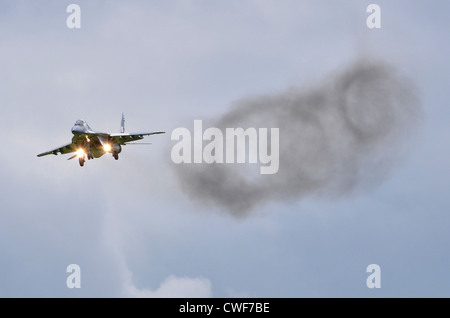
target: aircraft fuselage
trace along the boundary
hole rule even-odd
[[[106,153],[112,153],[115,158],[121,151],[121,146],[117,143],[112,140],[109,140],[109,134],[104,133],[95,131],[91,129],[87,123],[83,120],[77,120],[71,131],[73,134],[72,143],[78,145],[78,148],[83,150],[87,156],[87,160],[88,159],[98,158],[102,156]]]

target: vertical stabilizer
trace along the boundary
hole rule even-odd
[[[120,132],[123,133],[125,132],[125,122],[124,113],[122,113],[121,125]]]

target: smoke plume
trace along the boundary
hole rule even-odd
[[[416,122],[419,105],[410,82],[399,75],[392,66],[381,61],[360,60],[329,76],[321,82],[309,88],[292,88],[275,95],[246,98],[235,103],[229,111],[202,128],[217,127],[224,131],[228,127],[252,127],[279,128],[279,171],[271,176],[258,174],[260,164],[218,164],[172,164],[181,187],[188,196],[199,203],[222,208],[233,215],[239,217],[248,215],[254,208],[270,201],[288,202],[300,200],[308,196],[335,198],[351,194],[359,190],[366,190],[380,183],[391,169],[403,142]]]

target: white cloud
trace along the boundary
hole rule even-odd
[[[212,297],[211,283],[208,279],[202,278],[177,277],[171,274],[160,286],[159,288],[153,291],[146,288],[140,289],[130,282],[127,283],[124,289],[124,296],[128,297],[147,298],[182,298],[186,297],[193,298],[207,298]]]

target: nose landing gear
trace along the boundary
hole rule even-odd
[[[115,160],[118,160],[119,158],[118,154],[119,153],[115,152],[112,154]]]
[[[85,159],[83,158],[85,157],[79,157],[79,164],[80,166],[84,166]]]

